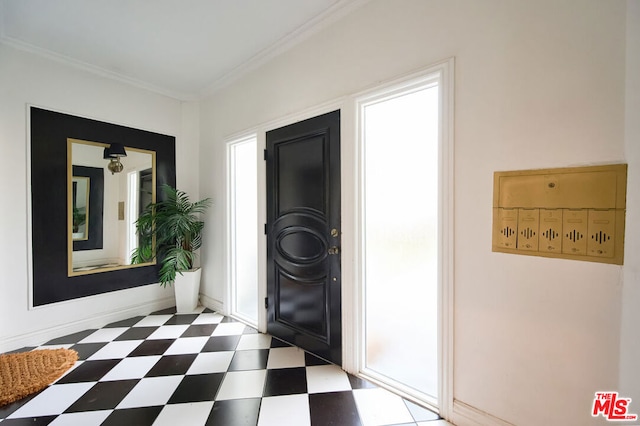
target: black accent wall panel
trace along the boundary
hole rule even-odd
[[[34,107],[30,107],[31,149],[32,251],[33,305],[36,306],[140,286],[158,282],[159,265],[142,267],[71,277],[67,276],[67,158],[67,138],[72,138],[109,144],[117,142],[129,147],[156,151],[157,197],[161,200],[160,186],[166,183],[175,186],[176,182],[175,151],[175,137],[46,110]]]

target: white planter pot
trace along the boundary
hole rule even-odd
[[[198,305],[199,288],[200,284],[201,270],[199,267],[198,269],[184,272],[177,274],[173,285],[175,294],[177,313],[190,313],[194,312]]]

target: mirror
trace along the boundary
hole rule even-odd
[[[138,245],[135,223],[141,210],[148,204],[156,201],[156,183],[155,152],[131,147],[125,147],[127,156],[122,158],[123,170],[117,173],[111,173],[107,168],[109,161],[103,158],[104,150],[108,145],[102,143],[72,139],[67,139],[67,195],[68,276],[84,275],[129,268],[134,268],[151,265],[156,262],[131,265],[130,254]]]
[[[88,239],[89,187],[90,177],[76,176],[74,172],[72,179],[72,237],[73,241],[82,241]]]

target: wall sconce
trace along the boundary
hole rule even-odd
[[[109,159],[108,169],[112,174],[121,172],[123,169],[123,165],[120,161],[120,157],[126,157],[127,155],[125,149],[123,145],[118,143],[113,143],[109,147],[105,147],[103,157],[105,159]]]

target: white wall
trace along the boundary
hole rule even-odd
[[[376,0],[201,103],[200,187],[202,195],[224,200],[224,140],[227,136],[369,87],[449,57],[456,56],[455,99],[455,283],[454,396],[457,405],[452,418],[461,425],[473,423],[458,410],[469,405],[473,416],[482,416],[481,412],[517,425],[583,425],[604,423],[603,419],[591,419],[590,408],[595,391],[618,388],[622,278],[621,267],[602,264],[491,253],[492,175],[494,171],[586,165],[625,161],[624,127],[625,101],[625,2],[604,2],[600,0],[483,0]],[[208,216],[209,229],[205,232],[203,291],[211,299],[223,302],[225,293],[224,234],[224,203],[218,201]],[[627,234],[631,245],[639,237]],[[341,143],[354,144],[348,136]],[[491,417],[480,417],[485,425]]]
[[[640,191],[640,123],[640,54],[640,2],[633,0],[627,0],[627,20],[626,105],[625,138],[626,155],[629,166],[628,180],[625,252],[624,279],[622,296],[622,320],[620,354],[620,391],[622,396],[632,398],[631,411],[640,415],[640,340],[639,336],[640,324],[640,265],[637,261],[640,257]]]
[[[176,142],[176,157],[177,179],[176,185],[178,189],[185,191],[190,197],[192,201],[199,200],[199,176],[198,172],[199,168],[200,114],[199,105],[199,101],[188,101],[182,103],[179,117],[182,133],[180,139],[180,143]],[[209,164],[204,164],[205,170],[209,170]]]
[[[104,121],[176,136],[178,148],[191,152],[197,150],[197,138],[182,138],[182,106],[179,101],[90,74],[55,61],[43,58],[0,44],[0,142],[3,153],[3,165],[0,169],[0,193],[2,197],[0,228],[0,270],[4,271],[0,284],[2,295],[0,299],[0,352],[42,342],[50,337],[58,337],[67,333],[101,325],[112,320],[126,318],[137,314],[173,304],[172,288],[165,289],[152,285],[90,297],[29,310],[28,288],[27,201],[31,193],[27,185],[27,104]],[[178,163],[178,182],[197,180],[197,167],[186,167],[184,161]]]

